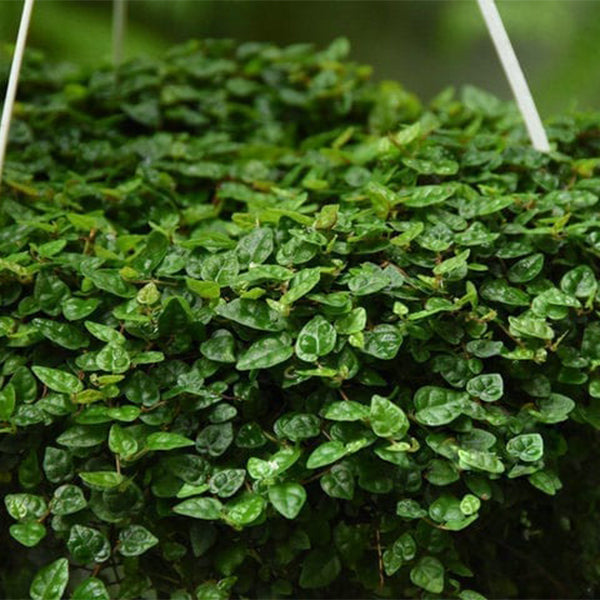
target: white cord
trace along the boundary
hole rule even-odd
[[[26,45],[26,41],[34,2],[34,0],[25,0],[24,4],[17,39],[12,62],[2,115],[0,122],[0,185],[2,180],[2,176],[10,126],[16,94],[22,61]]]
[[[493,0],[478,0],[478,3],[513,93],[521,113],[534,148],[541,152],[550,152],[550,147],[548,139],[534,101],[524,75],[497,8]]]
[[[124,42],[126,23],[126,12],[127,14],[126,0],[113,0],[113,28],[112,32],[113,40],[113,62],[116,67],[123,61]]]

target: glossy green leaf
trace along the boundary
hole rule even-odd
[[[159,543],[159,539],[144,527],[140,525],[130,525],[119,532],[119,542],[118,549],[121,554],[125,556],[137,556],[142,554]]]
[[[415,585],[433,594],[441,594],[444,588],[444,568],[441,562],[436,558],[429,556],[425,556],[420,559],[410,572],[410,579]]]
[[[301,485],[296,483],[287,482],[268,487],[268,496],[271,503],[279,513],[288,519],[295,519],[301,510],[306,501],[307,497],[306,491]]]
[[[369,417],[370,424],[375,434],[381,437],[389,437],[400,438],[405,436],[409,427],[409,422],[407,416],[401,408],[386,398],[377,395],[373,395],[371,402]]]
[[[36,521],[29,520],[22,523],[18,523],[11,525],[9,530],[11,537],[25,547],[35,547],[46,535],[47,531],[43,524]]]
[[[41,382],[50,389],[57,392],[69,394],[77,393],[83,390],[83,384],[76,376],[61,370],[38,366],[35,366],[31,368]]]
[[[534,462],[541,459],[544,453],[544,445],[542,436],[536,433],[537,434],[522,434],[510,439],[506,445],[506,449],[509,455],[525,462]]]
[[[308,458],[307,463],[307,468],[312,469],[317,469],[335,462],[347,454],[346,448],[340,441],[330,441],[322,444],[313,451]]]
[[[69,564],[67,558],[60,558],[40,569],[33,578],[29,591],[32,600],[61,600],[69,580]]]
[[[274,366],[286,361],[292,356],[294,351],[291,337],[286,333],[282,333],[278,335],[273,335],[262,338],[255,342],[248,348],[240,354],[236,366],[238,370],[266,369]]]
[[[147,450],[165,451],[194,445],[194,441],[187,438],[186,437],[176,433],[164,432],[157,432],[149,435],[146,440],[145,446]]]
[[[67,542],[67,547],[71,556],[76,562],[84,564],[96,563],[100,563],[108,559],[111,551],[109,542],[105,535],[96,529],[76,524],[70,530]]]
[[[295,348],[296,355],[302,360],[309,362],[314,362],[320,357],[329,354],[335,346],[336,338],[336,332],[333,326],[322,316],[318,315],[306,324],[300,332],[296,341]]]
[[[178,514],[198,519],[209,520],[216,520],[220,518],[223,506],[217,499],[209,498],[191,498],[180,503],[173,507],[173,511]]]
[[[93,577],[89,577],[79,584],[74,590],[71,596],[71,600],[110,600],[110,597],[105,585],[100,579]]]

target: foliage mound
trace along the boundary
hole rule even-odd
[[[212,600],[231,598],[387,598],[511,596],[578,597],[596,590],[598,563],[596,432],[600,424],[600,322],[596,315],[600,242],[599,117],[562,117],[547,127],[555,150],[545,156],[531,149],[513,107],[474,89],[443,93],[426,107],[395,83],[369,84],[369,69],[343,61],[348,43],[339,39],[321,53],[304,44],[286,48],[219,41],[187,44],[158,61],[140,61],[83,75],[31,56],[23,76],[0,205],[0,482],[6,510],[1,513],[3,596],[41,599],[162,598]]]

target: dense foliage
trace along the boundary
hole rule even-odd
[[[343,62],[348,43],[340,39],[321,53],[301,44],[287,48],[216,41],[179,47],[159,62],[136,62],[84,76],[31,59],[24,73],[0,205],[0,476],[5,509],[1,514],[3,596],[50,600],[104,598],[387,598],[511,596],[579,597],[597,590],[600,533],[594,508],[599,496],[596,470],[600,417],[600,322],[596,314],[600,244],[599,194],[600,117],[562,118],[548,128],[555,150],[547,156],[532,150],[512,108],[475,89],[443,93],[426,108],[394,82],[370,85],[367,68]]]

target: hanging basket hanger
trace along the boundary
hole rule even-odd
[[[494,0],[478,0],[478,4],[492,40],[500,59],[503,68],[524,121],[533,147],[540,152],[550,152],[550,147],[548,139],[527,82],[503,23]]]

